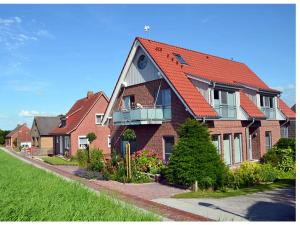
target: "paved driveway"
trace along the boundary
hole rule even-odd
[[[256,221],[295,221],[296,215],[295,188],[289,188],[285,189],[277,189],[270,191],[262,192],[248,195],[218,199],[175,199],[165,198],[155,199],[154,201],[173,207],[216,220],[229,221],[234,220],[241,221],[245,220]]]

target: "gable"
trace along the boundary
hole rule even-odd
[[[36,122],[36,120],[34,119],[32,127],[30,132],[31,136],[35,137],[39,137],[40,136],[39,133]]]
[[[154,65],[145,53],[139,46],[129,68],[127,73],[125,77],[125,81],[127,86],[130,86],[154,80],[159,79],[158,75],[158,71]],[[138,63],[139,59],[142,56],[146,57],[145,58],[146,66],[142,69],[138,67]]]

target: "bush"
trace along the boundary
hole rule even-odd
[[[76,157],[78,161],[78,165],[82,168],[87,168],[88,153],[87,150],[83,149],[78,149],[76,155]]]
[[[290,148],[294,151],[292,152],[295,152],[296,146],[296,140],[292,138],[281,138],[276,144],[275,146],[279,149],[285,149]]]
[[[164,165],[162,160],[158,158],[158,156],[150,151],[151,150],[143,150],[141,151],[137,151],[132,157],[132,161],[134,161],[137,171],[147,173],[156,174],[160,173]]]
[[[103,159],[103,154],[101,150],[97,149],[92,149],[90,152],[90,162],[88,166],[88,169],[92,171],[96,171],[101,172],[104,166]]]
[[[279,173],[277,169],[275,168],[270,164],[259,164],[260,166],[258,171],[259,173],[259,178],[260,182],[272,182],[279,178],[278,177]]]
[[[200,188],[208,188],[208,186],[214,188],[223,187],[226,176],[226,167],[219,155],[216,148],[211,141],[211,139],[207,127],[201,125],[197,120],[188,119],[179,129],[179,138],[178,143],[174,145],[173,150],[166,172],[166,177],[169,183],[187,186],[191,186],[197,180]]]
[[[130,129],[126,129],[123,133],[122,138],[123,136],[123,140],[128,141],[130,142],[135,140],[136,139],[136,135],[134,131],[135,130]]]

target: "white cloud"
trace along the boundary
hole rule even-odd
[[[41,112],[34,110],[22,110],[19,112],[19,116],[22,117],[27,117],[42,116],[52,116],[57,115],[57,114],[42,112]]]
[[[41,29],[37,31],[36,34],[38,36],[50,38],[54,38],[54,35],[49,32],[50,31],[43,29]]]
[[[27,110],[21,110],[19,114],[20,117],[32,117],[36,116],[40,114],[38,111],[32,110],[31,111]]]

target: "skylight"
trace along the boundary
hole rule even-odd
[[[186,64],[187,66],[187,63],[180,54],[174,54],[178,61],[182,64]]]

